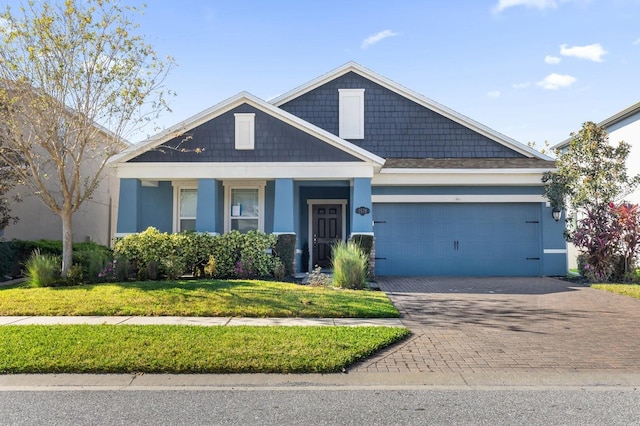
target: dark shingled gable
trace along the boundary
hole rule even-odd
[[[339,133],[339,98],[338,89],[353,88],[365,88],[365,139],[349,141],[383,158],[516,158],[525,156],[513,150],[408,99],[353,72],[349,72],[282,105],[281,108],[336,135]]]
[[[248,104],[243,104],[165,143],[128,161],[131,162],[340,162],[363,161],[358,158],[272,116]],[[235,150],[235,113],[255,113],[255,150]]]

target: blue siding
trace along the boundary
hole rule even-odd
[[[146,152],[134,158],[129,162],[306,162],[329,161],[333,162],[362,161],[357,158],[309,134],[247,104],[243,104],[163,144],[157,148]],[[235,113],[255,113],[255,150],[235,150]]]
[[[119,199],[117,223],[117,233],[135,233],[139,231],[138,227],[139,215],[138,210],[140,191],[140,181],[137,179],[120,179]]]
[[[216,215],[217,212],[216,205],[220,203],[222,199],[218,189],[217,181],[214,179],[200,179],[198,182],[197,203],[196,224],[196,231],[201,232],[212,232],[210,233],[220,232],[220,228],[216,227],[217,220]]]
[[[143,231],[149,227],[152,226],[163,232],[173,232],[173,188],[170,181],[160,181],[157,187],[141,187],[139,201],[140,221],[138,227],[139,232]]]
[[[524,156],[493,140],[447,118],[373,82],[353,72],[350,72],[294,99],[281,106],[285,110],[334,134],[339,135],[339,100],[338,89],[359,88],[365,89],[365,139],[349,141],[384,158],[491,158],[522,157]]]
[[[275,180],[275,195],[274,193],[275,202],[273,224],[273,231],[281,233],[289,233],[294,231],[294,221],[293,217],[294,213],[294,196],[293,179],[289,178],[280,178]]]
[[[540,203],[524,203],[520,204],[503,203],[499,204],[374,204],[374,230],[376,238],[376,275],[511,276],[534,276],[542,274],[542,249],[541,240]]]

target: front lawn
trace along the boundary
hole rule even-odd
[[[0,374],[30,373],[289,373],[322,373],[337,372],[408,335],[409,331],[402,328],[378,327],[246,327],[148,326],[102,325],[60,325],[50,326],[0,326]]]
[[[634,284],[592,284],[591,287],[594,288],[614,293],[629,296],[640,299],[640,285]]]
[[[154,281],[90,285],[50,288],[10,288],[0,289],[0,316],[57,316],[61,315],[82,316],[210,316],[265,317],[387,318],[400,316],[398,312],[383,292],[343,290],[323,287],[312,287],[286,283],[251,280],[194,280],[188,281]]]

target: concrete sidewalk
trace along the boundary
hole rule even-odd
[[[255,326],[374,326],[405,327],[399,318],[274,318],[221,317],[173,317],[169,316],[157,317],[120,316],[0,316],[0,326],[7,325],[39,325],[84,324],[97,325],[101,324],[120,325],[181,325],[204,326],[240,326],[244,325]]]

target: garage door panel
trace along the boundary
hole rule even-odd
[[[538,204],[417,204],[374,204],[374,230],[376,237],[376,274],[383,275],[539,275],[541,258],[539,208]]]

